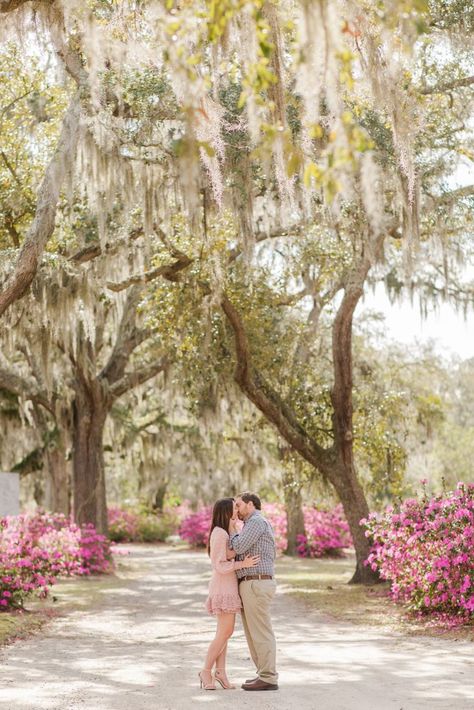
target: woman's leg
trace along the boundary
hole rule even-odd
[[[215,679],[220,682],[223,688],[228,689],[235,689],[236,686],[232,684],[229,680],[227,676],[226,669],[226,661],[227,647],[228,645],[227,642],[219,655],[216,660]]]
[[[216,669],[220,669],[225,671],[226,665],[227,643],[227,641],[223,648],[216,660]]]
[[[228,613],[226,614],[221,614],[217,616],[217,625],[216,634],[214,639],[209,646],[205,661],[203,676],[210,681],[210,674],[213,667],[219,657],[225,649],[228,640],[231,636],[234,630],[235,622],[235,613]]]

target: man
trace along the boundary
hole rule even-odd
[[[256,494],[245,492],[236,498],[238,517],[245,522],[241,532],[237,532],[234,524],[230,530],[230,547],[236,552],[236,559],[243,559],[245,555],[259,556],[260,560],[255,568],[238,570],[239,591],[243,605],[242,618],[245,633],[250,652],[257,669],[257,678],[244,682],[242,689],[249,691],[278,690],[278,675],[276,671],[276,642],[271,623],[270,606],[276,590],[276,584],[274,576],[274,562],[276,555],[274,535],[271,525],[261,513],[261,500]]]

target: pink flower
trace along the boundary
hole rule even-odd
[[[376,518],[370,515],[366,522],[366,531],[375,542],[367,561],[380,572],[382,577],[391,581],[393,598],[407,603],[412,610],[427,613],[448,627],[471,620],[473,610],[470,600],[465,599],[465,593],[473,587],[474,551],[474,486],[460,485],[457,490],[429,500],[410,499],[403,502],[397,512],[388,509]]]
[[[64,516],[39,512],[33,515],[10,516],[0,531],[0,566],[3,572],[0,581],[0,593],[3,608],[11,603],[22,603],[26,596],[35,591],[42,596],[46,595],[49,588],[60,574],[79,574],[84,564],[92,566],[95,572],[106,572],[111,570],[110,553],[110,545],[103,537],[91,533],[90,525],[88,529],[89,537],[85,543],[81,539],[82,533],[81,528]],[[84,550],[87,558],[91,560],[90,563],[84,561]]]

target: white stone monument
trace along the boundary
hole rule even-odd
[[[0,474],[0,517],[8,515],[18,515],[20,511],[19,500],[19,473],[8,473],[4,472]]]

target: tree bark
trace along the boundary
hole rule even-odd
[[[35,276],[45,247],[54,230],[57,206],[62,185],[75,155],[77,146],[80,109],[79,96],[75,95],[72,99],[63,121],[63,125],[56,150],[47,168],[39,190],[35,215],[19,254],[13,273],[0,292],[0,317],[8,309],[11,304],[20,299],[25,295]]]
[[[89,383],[84,382],[80,383],[76,380],[76,395],[73,405],[73,479],[74,501],[74,518],[78,524],[92,523],[100,534],[107,534],[107,513],[105,475],[103,451],[103,435],[107,409],[104,392],[100,384],[95,380]]]
[[[66,460],[64,449],[60,447],[49,450],[48,447],[45,452],[45,462],[47,470],[47,475],[45,489],[45,506],[54,512],[63,514],[69,516],[71,512],[71,486],[68,463]]]
[[[164,481],[155,489],[155,493],[153,498],[152,509],[159,512],[163,512],[164,501],[168,485],[168,481]]]
[[[34,402],[34,419],[36,427],[41,431],[44,444],[42,452],[44,479],[44,507],[49,510],[69,516],[71,512],[70,500],[71,496],[70,465],[66,458],[67,440],[67,429],[64,425],[64,407],[62,412],[63,418],[57,413],[55,419],[55,426],[52,428],[43,408],[39,407],[37,402]],[[57,410],[54,396],[51,401],[51,410]]]
[[[335,318],[332,331],[332,342],[334,381],[331,397],[333,408],[333,421],[335,466],[330,479],[342,504],[348,521],[356,552],[356,570],[350,583],[372,583],[378,580],[377,575],[363,561],[367,559],[370,549],[370,542],[365,536],[365,532],[358,522],[369,515],[369,507],[356,473],[353,448],[353,403],[352,398],[353,382],[352,332],[354,311],[363,293],[363,286],[370,267],[370,260],[362,256],[347,278],[343,297]]]
[[[336,468],[332,479],[332,483],[341,502],[350,530],[356,554],[356,569],[349,583],[373,584],[380,581],[379,576],[371,570],[369,566],[363,565],[370,552],[371,542],[365,535],[364,529],[360,524],[360,520],[367,517],[369,513],[369,507],[353,466],[342,465],[339,469]]]
[[[298,535],[305,535],[305,528],[303,508],[303,502],[301,492],[301,485],[291,479],[285,477],[284,482],[284,495],[287,519],[287,545],[286,554],[293,556],[297,555]]]
[[[0,0],[0,13],[6,13],[11,12],[28,3],[31,0]],[[51,2],[53,0],[48,0]]]

